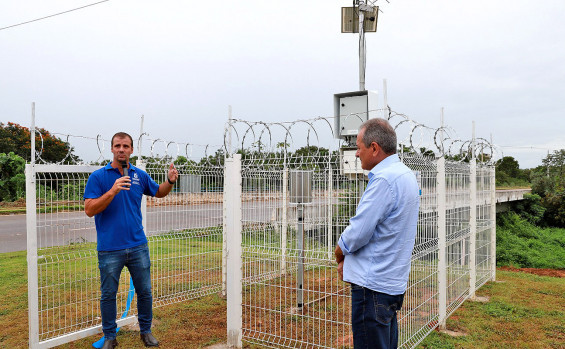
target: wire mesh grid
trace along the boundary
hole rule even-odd
[[[220,291],[222,283],[223,218],[223,167],[206,163],[198,164],[189,162],[175,164],[180,176],[172,191],[164,198],[147,197],[147,213],[146,232],[148,236],[152,266],[152,279],[154,303],[156,307],[202,296]],[[147,173],[159,183],[166,181],[167,172],[170,162],[164,161],[152,161],[145,165]]]
[[[477,215],[476,250],[476,288],[478,288],[491,279],[492,262],[491,253],[492,235],[496,233],[496,218],[492,216],[492,207],[491,194],[495,189],[492,179],[492,173],[494,170],[492,166],[480,165],[477,168],[477,178],[476,182],[477,188]]]
[[[328,159],[312,163],[313,157],[303,157],[299,170],[294,166],[285,166],[282,157],[280,168],[275,171],[265,171],[252,158],[242,162],[243,190],[243,249],[244,253],[243,334],[245,341],[265,346],[288,347],[308,347],[331,348],[349,343],[349,324],[350,312],[348,288],[338,278],[333,259],[337,231],[332,223],[337,221],[338,202],[356,200],[356,195],[350,197],[350,188],[339,181],[335,164],[329,165]],[[292,186],[297,184],[290,179],[297,170],[303,173],[308,173],[309,187],[303,186],[296,191]]]
[[[93,218],[88,218],[84,212],[83,194],[89,174],[99,166],[74,166],[72,170],[62,165],[36,165],[36,223],[38,254],[37,272],[38,284],[39,342],[100,325],[100,281],[96,245],[96,231]],[[146,227],[152,260],[152,282],[155,306],[160,306],[217,292],[221,289],[222,277],[222,204],[223,166],[189,164],[176,166],[180,173],[179,182],[167,198],[147,200],[147,218]],[[136,297],[127,305],[130,284],[128,271],[126,267],[121,275],[117,299],[118,317],[136,315]],[[146,165],[148,173],[159,182],[165,181],[167,163],[158,161]]]
[[[96,233],[93,220],[85,216],[82,196],[91,168],[85,167],[83,172],[63,172],[64,166],[56,167],[49,165],[41,165],[36,173],[36,220],[38,255],[37,271],[38,281],[39,340],[45,340],[92,327],[100,323],[99,296],[100,284],[97,264],[96,241]],[[118,310],[126,309],[127,289],[124,285],[119,290],[117,296]],[[128,285],[128,274],[124,272],[122,283]],[[41,173],[42,168],[47,171]]]
[[[464,162],[456,162],[448,161],[446,164],[446,192],[447,220],[447,236],[446,240],[447,252],[447,315],[452,314],[463,302],[469,295],[469,290],[470,270],[469,261],[470,253],[469,249],[470,241],[470,206],[471,202],[470,191],[470,167],[468,163]]]
[[[399,313],[399,344],[403,347],[411,347],[423,340],[428,333],[436,327],[438,318],[438,292],[437,277],[438,239],[437,192],[436,188],[437,176],[437,168],[434,158],[410,154],[402,154],[402,161],[416,173],[420,186],[421,191],[420,208],[416,239],[412,256],[410,276],[402,308]]]

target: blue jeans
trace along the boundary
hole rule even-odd
[[[355,349],[397,348],[398,344],[398,333],[397,312],[402,306],[404,295],[390,295],[378,292],[359,286],[355,284],[351,284],[352,312],[352,329]]]
[[[100,304],[102,319],[102,327],[105,339],[112,339],[116,338],[116,318],[117,314],[116,299],[120,276],[122,269],[126,266],[130,272],[137,296],[138,318],[141,333],[151,333],[152,311],[152,296],[150,272],[150,261],[148,245],[144,244],[135,247],[122,250],[112,251],[98,251],[98,262],[101,278],[101,297]]]

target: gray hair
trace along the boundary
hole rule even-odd
[[[362,141],[366,147],[369,147],[372,142],[376,142],[387,155],[395,154],[397,150],[397,139],[395,130],[392,127],[387,120],[380,118],[374,118],[366,121],[360,126],[359,130],[365,129]]]

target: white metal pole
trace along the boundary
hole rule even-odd
[[[364,92],[365,88],[365,62],[366,58],[365,45],[364,20],[364,11],[361,10],[362,5],[366,2],[364,0],[360,0],[359,3],[359,45],[359,90]]]
[[[141,207],[142,221],[142,225],[146,234],[148,233],[147,230],[147,196],[143,194],[142,198],[141,203],[140,209]],[[136,161],[136,167],[137,167],[144,171],[146,170],[146,165],[139,157]]]
[[[447,233],[446,228],[447,224],[446,215],[446,182],[445,159],[442,155],[437,161],[437,178],[436,182],[437,190],[438,229],[438,299],[439,325],[440,329],[445,329],[446,325],[447,311],[447,272],[446,249],[446,237]]]
[[[145,171],[146,169],[146,165],[142,159],[142,142],[144,123],[144,115],[142,115],[140,125],[140,136],[138,140],[138,158],[135,166]],[[142,225],[146,234],[147,234],[147,198],[144,194],[142,197],[141,205],[142,221]]]
[[[35,102],[32,102],[32,116],[30,133],[31,135],[31,156],[30,161],[32,166],[35,166],[36,157],[35,144]]]
[[[227,150],[229,155],[232,153],[232,107],[230,104],[228,107],[228,128],[229,126],[228,133],[228,148]]]
[[[281,275],[286,274],[287,270],[286,262],[287,252],[287,229],[288,221],[287,223],[288,205],[287,203],[288,199],[287,197],[288,193],[288,169],[286,166],[286,156],[285,158],[285,164],[283,172],[282,195],[282,212],[281,243],[281,266],[280,264]]]
[[[30,132],[31,138],[31,162],[25,166],[26,186],[26,217],[27,239],[27,257],[28,279],[28,308],[29,348],[38,348],[39,344],[39,316],[38,291],[39,287],[38,282],[37,237],[37,220],[36,197],[35,160],[35,103],[32,103],[32,116]]]
[[[226,205],[224,215],[224,219],[227,225],[226,239],[227,251],[227,271],[226,276],[227,298],[227,343],[229,347],[242,348],[242,280],[243,276],[242,267],[242,188],[241,165],[241,154],[235,154],[225,160],[226,180],[224,184],[224,194],[226,197]]]
[[[297,208],[297,245],[298,255],[297,278],[297,308],[299,312],[302,312],[304,303],[303,294],[304,272],[304,203],[298,203]]]
[[[475,123],[473,120],[473,127],[472,125],[473,133],[471,147],[470,176],[470,243],[469,250],[470,256],[469,260],[470,272],[470,284],[469,295],[471,298],[475,298],[476,282],[476,245],[477,223],[477,169],[475,149]]]
[[[387,87],[387,80],[385,79],[383,79],[383,118],[388,120],[388,106]]]
[[[444,147],[443,148],[444,134],[444,107],[441,108],[441,113],[440,126],[441,124],[440,133],[440,151],[442,158],[445,154]]]
[[[226,285],[227,279],[226,280],[227,268],[227,240],[226,236],[227,230],[227,222],[224,218],[223,225],[223,231],[222,235],[223,239],[222,258],[222,289],[221,293],[224,298],[227,293]],[[231,105],[228,105],[228,139],[226,152],[225,159],[231,156],[232,150],[232,131],[231,127],[232,113],[232,109]],[[226,184],[228,180],[228,172],[226,167],[224,165],[224,182],[223,205],[224,216],[225,215],[227,207]]]
[[[490,198],[491,202],[490,213],[491,238],[490,245],[490,255],[491,259],[490,263],[491,271],[491,277],[492,281],[496,281],[496,217],[496,187],[495,168],[494,164],[490,166]],[[492,134],[491,137],[491,144],[493,144],[492,139]]]
[[[327,213],[327,245],[328,259],[333,261],[333,253],[334,249],[333,240],[333,209],[332,205],[333,189],[333,172],[331,164],[331,152],[328,155],[328,166],[329,170],[328,177],[328,187],[327,191],[328,195],[327,208],[328,206]]]
[[[144,115],[142,115],[141,118],[140,131],[140,135],[138,141],[138,159],[141,160],[142,158],[142,139],[144,132],[143,134],[144,122]]]

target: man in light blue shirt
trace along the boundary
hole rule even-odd
[[[357,139],[357,149],[356,156],[360,159],[362,168],[369,171],[369,181],[357,208],[355,216],[350,219],[350,224],[342,233],[335,251],[340,277],[351,284],[352,312],[352,328],[355,348],[397,348],[398,341],[397,311],[401,308],[409,277],[411,257],[416,235],[419,206],[419,187],[414,173],[401,162],[396,152],[397,144],[395,131],[385,119],[371,119],[361,125]]]

